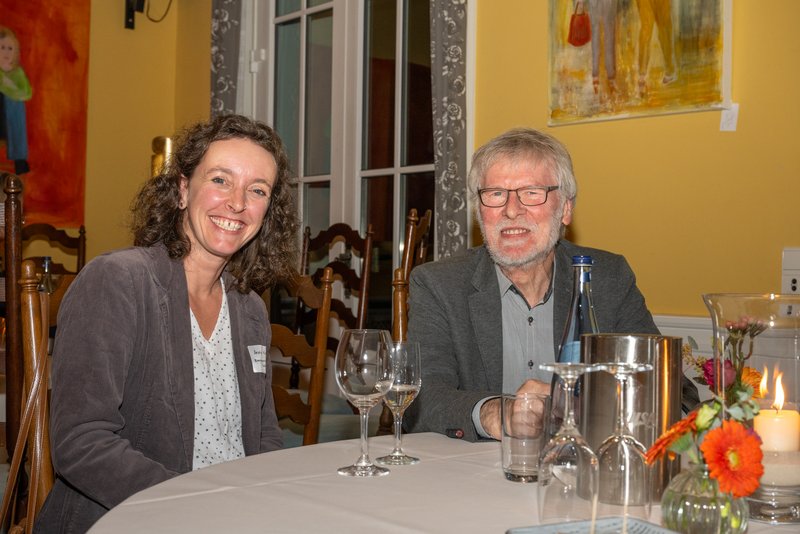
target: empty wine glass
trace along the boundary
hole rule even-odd
[[[615,377],[617,386],[616,403],[616,413],[614,433],[603,441],[597,452],[599,468],[599,515],[633,517],[648,520],[650,513],[650,469],[645,460],[645,447],[629,431],[627,423],[627,392],[630,378],[637,373],[654,370],[651,363],[623,362],[604,362],[596,365],[599,369],[609,372]]]
[[[394,373],[392,386],[386,394],[383,401],[394,415],[394,448],[390,454],[376,459],[376,462],[386,465],[407,465],[419,463],[419,459],[405,454],[402,449],[402,420],[404,412],[418,394],[421,386],[421,369],[419,344],[415,342],[397,342],[392,345],[392,364]]]
[[[596,370],[595,366],[583,363],[554,362],[539,364],[539,368],[559,375],[564,401],[564,415],[562,424],[556,433],[543,448],[540,456],[538,480],[539,521],[546,522],[595,519],[598,488],[598,459],[578,430],[575,421],[575,412],[573,398],[575,383],[582,374]]]
[[[388,474],[389,470],[373,464],[369,458],[367,434],[368,430],[368,414],[370,409],[380,401],[392,385],[393,371],[391,361],[391,337],[388,331],[369,329],[353,329],[343,331],[337,350],[335,360],[335,375],[338,386],[347,399],[359,410],[361,427],[360,435],[361,447],[361,454],[358,460],[352,465],[338,469],[338,473],[347,476],[369,477]]]

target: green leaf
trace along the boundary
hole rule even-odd
[[[753,388],[748,385],[740,389],[736,392],[737,402],[743,402],[748,401],[753,395]]]
[[[669,449],[671,451],[678,454],[685,452],[690,449],[694,445],[693,440],[690,432],[687,432],[679,438],[673,442]]]
[[[728,410],[729,415],[734,419],[738,421],[743,421],[746,419],[745,412],[741,405],[736,404],[730,407]]]
[[[693,350],[695,350],[699,348],[699,346],[695,340],[692,336],[688,336],[687,339],[687,341],[690,346]]]

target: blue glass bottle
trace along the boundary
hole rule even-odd
[[[591,256],[572,256],[572,263],[574,275],[571,305],[559,347],[557,362],[580,362],[580,338],[581,334],[599,333],[591,297],[591,267],[593,263]]]

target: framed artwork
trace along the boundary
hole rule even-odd
[[[731,0],[550,0],[550,98],[549,125],[554,126],[575,123],[719,109],[730,107],[731,23]]]
[[[18,174],[23,182],[23,212],[26,224],[45,222],[58,227],[73,228],[83,224],[85,184],[90,0],[67,0],[59,3],[48,0],[0,0],[0,169]]]

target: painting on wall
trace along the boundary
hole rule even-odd
[[[19,175],[23,183],[23,213],[26,224],[44,222],[65,228],[75,228],[84,223],[84,194],[85,182],[90,0],[70,0],[62,3],[49,0],[0,0],[0,170]]]
[[[719,109],[730,107],[731,0],[550,0],[550,97],[549,126],[584,122]]]

